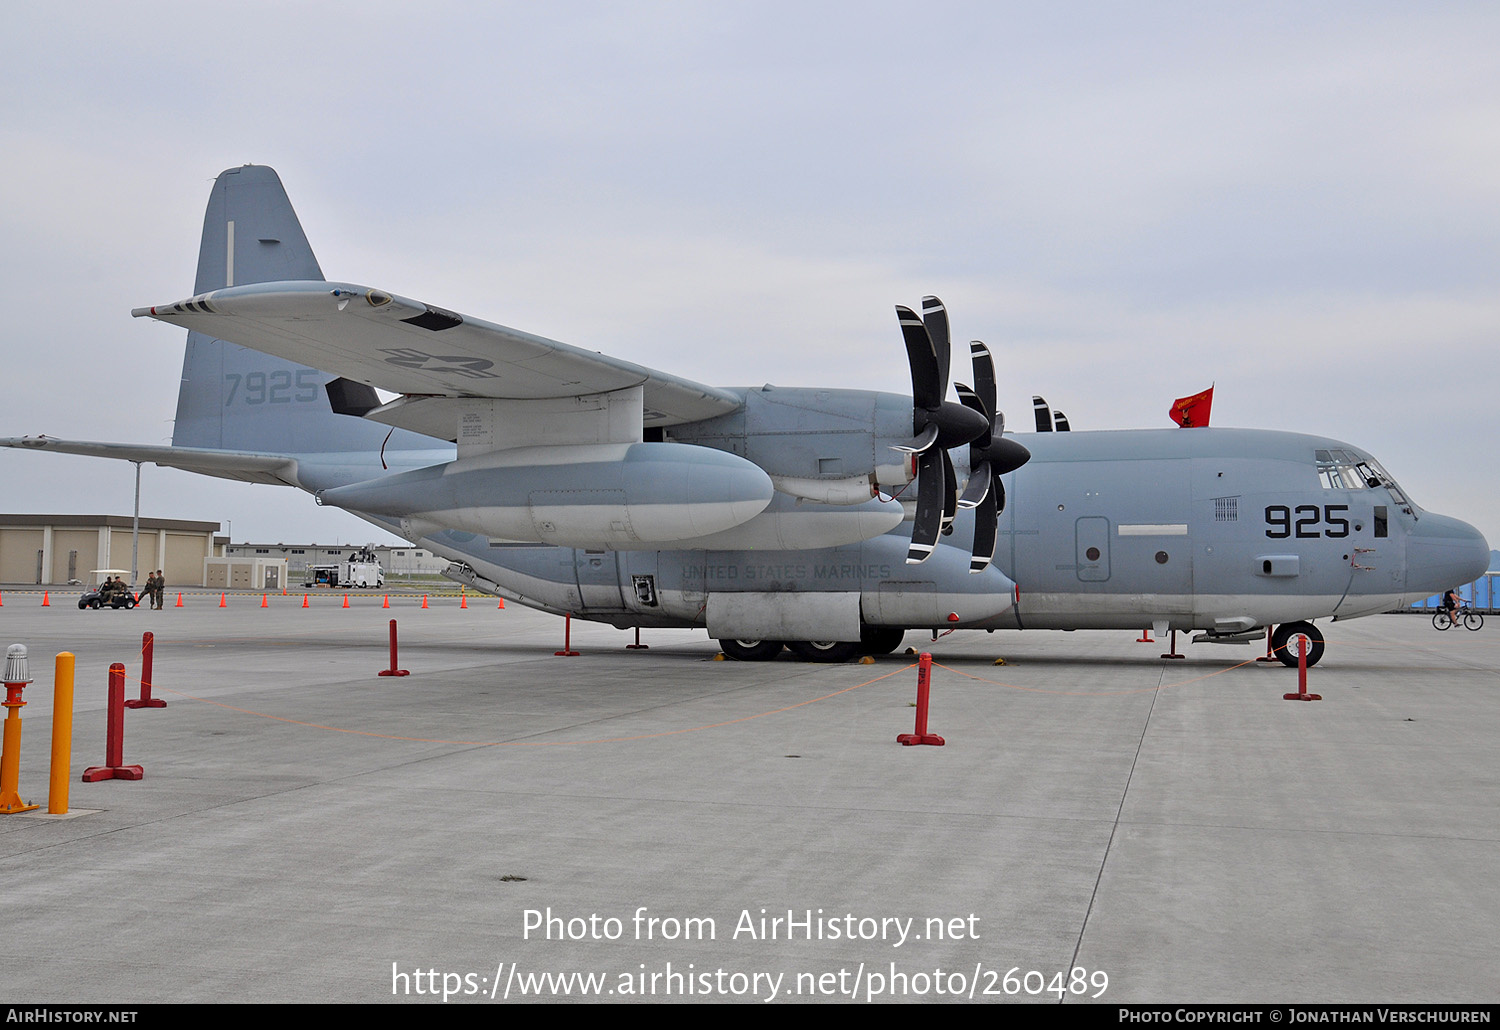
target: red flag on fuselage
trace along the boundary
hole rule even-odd
[[[1192,396],[1176,399],[1169,413],[1174,422],[1183,428],[1208,426],[1213,396],[1213,387]]]

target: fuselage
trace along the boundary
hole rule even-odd
[[[780,491],[770,508],[744,531],[682,547],[557,547],[429,526],[420,543],[466,566],[470,582],[536,607],[623,626],[707,626],[712,635],[769,636],[779,629],[806,639],[848,639],[864,627],[1013,629],[1168,628],[1228,635],[1293,621],[1376,613],[1479,577],[1489,561],[1483,536],[1465,523],[1419,509],[1367,452],[1336,440],[1287,432],[1213,428],[1018,434],[1033,458],[1007,476],[994,563],[980,575],[969,574],[972,521],[962,510],[928,562],[905,562],[910,522],[856,541],[821,547],[818,526],[847,527],[862,488],[879,495],[862,506],[886,511],[915,490],[893,445],[910,438],[910,399],[861,391],[749,390],[745,407],[730,417],[671,428],[662,439],[734,453],[765,470]],[[401,533],[400,519],[365,515]],[[966,455],[957,447],[952,454],[963,478]],[[751,532],[775,522],[778,532]]]

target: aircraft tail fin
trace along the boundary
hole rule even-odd
[[[334,411],[325,387],[333,375],[196,332],[188,333],[173,436],[173,446],[293,455],[334,452],[378,453],[383,445],[389,450],[433,447],[430,439]],[[268,166],[247,165],[222,172],[215,181],[205,215],[194,293],[261,282],[324,280],[324,276],[277,173]]]
[[[205,217],[194,293],[198,294],[236,285],[292,280],[321,280],[325,279],[277,173],[268,166],[249,165],[227,170],[218,176],[210,196]]]

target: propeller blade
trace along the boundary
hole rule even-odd
[[[974,515],[974,534],[970,570],[970,574],[977,574],[984,571],[992,562],[996,546],[998,513],[1000,506],[997,502],[996,493],[1004,494],[998,478],[994,484],[997,489],[988,492],[982,502],[976,509]]]
[[[1057,410],[1053,412],[1053,418],[1055,430],[1059,432],[1065,432],[1070,431],[1070,426],[1067,418],[1062,411]]]
[[[940,407],[946,388],[946,365],[940,365],[933,343],[923,322],[911,309],[897,304],[896,310],[907,350],[912,381],[914,407],[919,410],[930,410]],[[921,425],[915,425],[914,432],[920,431]]]
[[[990,412],[980,395],[965,384],[955,382],[954,387],[963,405],[983,416],[986,426],[971,443],[970,462],[972,466],[978,460],[975,455],[976,448],[981,451],[988,446],[994,434]]]
[[[891,449],[906,453],[921,453],[927,451],[937,439],[939,432],[939,426],[934,422],[929,422],[926,427],[914,440],[911,445],[892,445]]]
[[[959,508],[970,509],[976,508],[988,494],[992,478],[989,462],[981,461],[971,470],[968,482],[964,491],[957,503]]]
[[[919,477],[917,507],[906,564],[916,564],[925,561],[933,552],[942,524],[944,500],[948,490],[943,478],[943,463],[939,456],[947,453],[941,450],[924,451],[919,460]]]
[[[956,475],[949,451],[941,449],[945,480],[945,491],[943,501],[942,527],[944,532],[951,532],[951,524],[957,515],[957,502],[958,496]]]
[[[998,411],[995,373],[993,359],[986,345],[982,341],[975,340],[970,343],[972,365],[974,373],[975,391],[985,406],[985,412],[993,420],[998,419],[1003,427],[1003,417]],[[997,427],[995,435],[999,432]]]
[[[986,414],[985,407],[975,391],[964,383],[954,382],[954,388],[962,404],[982,414]]]
[[[1049,432],[1053,431],[1051,411],[1044,398],[1034,394],[1033,399],[1036,429],[1037,432]]]
[[[940,299],[934,296],[924,296],[922,300],[922,319],[936,356],[942,385],[939,395],[945,394],[950,368],[951,345],[949,323],[945,307]]]

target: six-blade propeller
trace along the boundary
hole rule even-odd
[[[939,535],[961,507],[975,510],[975,528],[970,573],[982,572],[993,559],[999,513],[1004,509],[1004,489],[999,477],[1023,465],[1031,455],[1023,445],[1003,438],[1004,419],[997,407],[994,368],[988,349],[977,340],[970,343],[976,389],[954,383],[961,403],[946,401],[951,344],[946,310],[938,297],[923,297],[922,318],[903,305],[896,308],[907,349],[913,385],[913,442],[895,449],[919,455],[917,506],[907,564],[921,563],[933,553]],[[948,449],[968,443],[970,476],[961,498]]]

